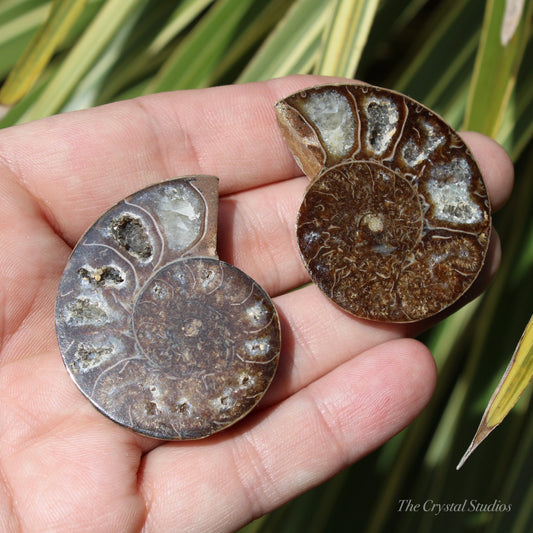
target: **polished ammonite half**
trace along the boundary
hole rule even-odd
[[[182,440],[206,437],[238,421],[258,403],[274,376],[280,350],[279,318],[271,299],[257,283],[237,268],[218,259],[216,253],[218,179],[212,176],[192,176],[162,182],[137,192],[115,205],[94,223],[77,244],[61,279],[56,306],[56,323],[59,346],[68,371],[80,389],[98,409],[115,422],[151,437]]]
[[[459,135],[436,114],[417,102],[397,92],[362,84],[316,86],[296,93],[276,103],[277,118],[283,135],[302,170],[311,178],[297,218],[297,238],[301,256],[312,279],[332,301],[355,316],[381,321],[410,322],[427,318],[450,306],[472,285],[484,262],[488,247],[491,228],[490,204],[478,165]]]

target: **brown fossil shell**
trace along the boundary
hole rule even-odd
[[[75,247],[60,282],[56,308],[56,324],[59,347],[69,373],[84,395],[103,413],[116,422],[145,435],[161,439],[182,440],[203,438],[229,426],[243,417],[256,405],[268,387],[275,373],[280,349],[279,319],[273,303],[261,287],[243,272],[216,257],[216,236],[218,179],[212,176],[191,176],[162,182],[137,192],[115,205],[94,223]]]
[[[478,165],[458,134],[435,113],[413,100],[397,92],[362,84],[317,86],[296,93],[276,103],[276,113],[282,133],[302,170],[311,178],[297,220],[297,238],[302,258],[312,279],[332,301],[355,316],[387,322],[411,322],[427,318],[450,306],[470,287],[483,265],[489,242],[491,227],[490,204]]]

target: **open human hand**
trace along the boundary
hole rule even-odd
[[[54,117],[0,131],[0,426],[0,531],[232,531],[321,482],[373,450],[409,424],[425,406],[433,391],[436,377],[433,359],[425,346],[409,337],[425,325],[389,325],[354,319],[334,306],[314,285],[305,285],[309,279],[298,253],[294,229],[296,216],[308,179],[302,176],[279,133],[273,107],[275,101],[293,92],[332,79],[298,76],[254,84],[160,94]],[[211,174],[220,177],[218,256],[252,276],[273,298],[281,319],[283,344],[277,374],[269,391],[251,415],[227,430],[202,441],[164,442],[146,438],[111,422],[95,410],[70,379],[60,357],[55,336],[54,306],[59,280],[72,248],[88,226],[105,210],[130,193],[166,178],[196,174]],[[473,132],[463,134],[484,175],[494,210],[500,208],[511,191],[513,172],[507,155],[494,141]],[[496,269],[500,252],[495,234],[484,272],[473,291],[481,291]]]

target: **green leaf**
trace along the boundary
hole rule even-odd
[[[210,83],[216,84],[234,82],[235,73],[239,75],[239,65],[242,70],[242,63],[246,56],[251,56],[259,45],[282,18],[290,7],[292,0],[271,0],[268,2],[262,3],[260,9],[256,10],[251,14],[250,20],[247,24],[235,39],[214,71],[211,77]]]
[[[387,85],[418,100],[439,113],[454,127],[458,127],[462,120],[468,87],[467,83],[472,70],[479,36],[484,0],[445,0],[428,18],[426,26],[417,30],[413,37],[413,53],[405,55],[396,67]]]
[[[144,92],[149,93],[190,88],[197,88],[206,86],[213,70],[222,58],[232,39],[236,37],[242,20],[254,0],[242,0],[238,2],[231,0],[219,0],[200,21],[186,38],[179,45],[162,67],[160,71],[146,88]]]
[[[463,129],[475,130],[495,138],[501,126],[506,108],[514,88],[518,71],[529,36],[533,11],[533,2],[529,0],[523,10],[514,20],[519,21],[513,32],[513,26],[505,18],[506,9],[513,4],[517,3],[513,0],[488,0],[487,2],[480,44],[474,70]]]
[[[176,8],[165,27],[159,32],[154,40],[147,47],[147,55],[155,55],[161,52],[176,36],[182,32],[184,28],[188,25],[206,9],[215,0],[183,0]]]
[[[45,21],[50,9],[50,2],[45,2],[32,0],[24,2],[8,2],[0,5],[0,78],[4,78],[9,73],[25,50],[40,25]],[[14,9],[22,3],[23,9]]]
[[[84,9],[88,0],[55,0],[46,21],[37,32],[0,91],[0,104],[7,105],[12,105],[21,99],[29,91],[48,63],[59,44],[63,41]]]
[[[337,0],[333,10],[330,22],[326,29],[324,40],[315,70],[316,74],[349,77],[353,77],[356,70],[365,45],[379,4],[379,0]]]
[[[50,10],[51,2],[48,0],[11,0],[13,1],[0,3],[0,47],[5,50],[3,47],[12,40],[29,32],[34,32],[45,20]]]
[[[133,10],[140,4],[142,0],[108,0],[102,7],[93,21],[76,43],[62,63],[60,67],[36,101],[21,118],[21,123],[53,114],[58,112],[78,83],[93,64]]]
[[[92,101],[92,106],[126,98],[136,97],[142,95],[158,70],[172,52],[174,43],[180,39],[189,25],[211,4],[214,0],[185,0],[176,7],[170,2],[155,2],[146,2],[141,14],[134,17],[134,25],[126,22],[120,32],[126,34],[126,40],[119,45],[115,36],[100,59],[92,69],[99,69],[99,64],[106,61],[105,55],[114,56],[114,61],[110,69],[106,69],[105,76],[101,76],[98,93]]]
[[[503,420],[514,406],[530,382],[533,378],[533,316],[529,322],[523,334],[512,358],[483,415],[480,425],[472,442],[456,468],[459,469],[473,452],[483,441]]]
[[[533,32],[531,32],[528,45],[524,54],[518,75],[516,87],[511,96],[505,111],[503,121],[497,136],[496,140],[502,144],[508,151],[513,161],[517,160],[533,137],[533,103]]]
[[[239,83],[263,80],[293,74],[300,74],[309,73],[316,61],[323,31],[330,17],[331,3],[320,0],[297,0],[267,39],[238,78]]]

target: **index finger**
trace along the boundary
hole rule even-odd
[[[212,174],[220,177],[220,193],[225,194],[289,178],[301,173],[287,149],[278,130],[273,107],[274,101],[303,87],[332,79],[314,76],[295,76],[257,83],[157,94],[107,105],[89,110],[51,117],[0,132],[0,158],[38,202],[61,236],[72,245],[90,223],[103,211],[127,195],[147,185],[173,177],[194,174]]]
[[[32,123],[0,131],[0,158],[31,195],[55,230],[72,246],[83,232],[102,212],[127,195],[147,185],[173,177],[194,174],[214,174],[220,178],[220,194],[224,195],[302,175],[279,132],[273,106],[274,102],[293,92],[312,85],[342,80],[317,76],[293,76],[264,82],[152,95],[88,110],[51,117]],[[511,175],[508,158],[501,157],[504,150],[495,145],[490,152],[500,171],[491,163],[482,168],[485,179],[496,176],[489,185],[493,206],[497,208],[509,193],[512,181],[498,178]],[[479,153],[487,146],[486,138],[470,134],[467,143],[475,143]]]

